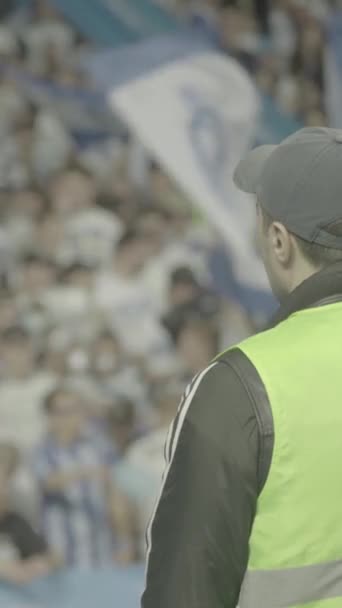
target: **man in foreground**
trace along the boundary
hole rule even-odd
[[[249,153],[236,169],[235,182],[241,189],[257,196],[259,245],[272,288],[282,304],[269,329],[225,353],[195,378],[185,394],[169,434],[165,450],[167,465],[160,498],[147,533],[148,545],[147,585],[142,600],[142,608],[236,608],[279,608],[304,606],[337,608],[342,605],[342,529],[340,522],[342,499],[342,375],[341,371],[342,303],[342,131],[318,128],[301,130],[278,146],[263,146]]]

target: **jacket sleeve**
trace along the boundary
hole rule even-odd
[[[186,392],[170,432],[166,447],[167,466],[160,498],[147,533],[148,555],[146,588],[142,600],[142,608],[236,608],[248,560],[248,544],[256,507],[258,492],[258,466],[259,432],[256,416],[246,388],[234,370],[224,362],[218,362],[211,366],[196,378]]]

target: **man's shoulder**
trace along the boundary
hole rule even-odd
[[[257,421],[260,436],[268,436],[273,434],[273,421],[270,403],[264,383],[257,369],[243,349],[237,346],[220,354],[211,365],[194,379],[183,400],[191,399],[191,392],[196,398],[195,407],[189,408],[189,418],[206,419],[210,409],[210,415],[217,415],[227,422],[233,416],[237,417],[243,421],[252,418]]]
[[[179,411],[185,413],[187,420],[204,429],[218,424],[229,424],[230,417],[242,417],[247,419],[255,413],[253,401],[248,384],[252,366],[245,355],[237,348],[219,355],[209,366],[194,378],[185,391]]]
[[[239,344],[224,351],[215,359],[228,365],[233,365],[238,360],[242,367],[250,370],[250,369],[254,367],[251,358],[250,353],[252,353],[258,349],[265,348],[271,348],[277,344],[279,333],[281,335],[284,324],[284,322],[274,327],[269,328],[252,335],[241,341]]]

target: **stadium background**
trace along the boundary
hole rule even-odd
[[[156,137],[155,155],[149,152],[156,128],[152,113],[140,116],[140,130],[134,112],[126,121],[116,107],[116,90],[124,83],[133,84],[172,63],[177,68],[199,49],[239,63],[244,79],[256,89],[256,110],[248,136],[249,144],[276,142],[302,125],[342,127],[341,90],[342,57],[341,8],[337,0],[278,0],[273,2],[245,0],[5,0],[0,6],[0,282],[0,471],[4,489],[0,494],[0,564],[20,559],[4,522],[1,493],[6,493],[12,507],[63,559],[63,568],[45,567],[50,576],[30,576],[24,586],[0,582],[0,603],[7,608],[114,606],[136,607],[143,583],[144,529],[156,495],[163,466],[163,444],[167,428],[186,384],[218,351],[257,330],[276,306],[261,276],[257,281],[252,266],[256,251],[243,204],[238,218],[233,214],[236,192],[223,193],[225,221],[221,227],[214,202],[195,200],[196,179],[180,171],[175,160],[182,151],[168,147],[168,138]],[[164,107],[155,95],[151,103],[165,127],[171,119],[180,131],[182,123],[173,107],[173,96]],[[51,477],[57,470],[63,474],[83,473],[51,492]],[[112,542],[109,550],[99,549],[99,530]],[[229,104],[229,84],[217,80],[225,103]],[[205,180],[217,178],[214,153]],[[215,150],[217,132],[208,130]],[[245,256],[244,243],[251,249],[251,257]],[[70,448],[68,438],[76,433]]]

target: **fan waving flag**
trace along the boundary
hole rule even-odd
[[[247,73],[233,60],[212,48],[206,41],[187,32],[181,32],[157,37],[113,51],[101,53],[89,60],[92,70],[102,84],[107,83],[109,100],[114,112],[120,116],[164,169],[173,177],[194,202],[217,227],[227,243],[237,278],[251,286],[259,288],[267,285],[264,272],[256,256],[251,237],[255,210],[245,196],[238,192],[233,184],[232,175],[236,164],[254,139],[259,109],[259,97]]]

